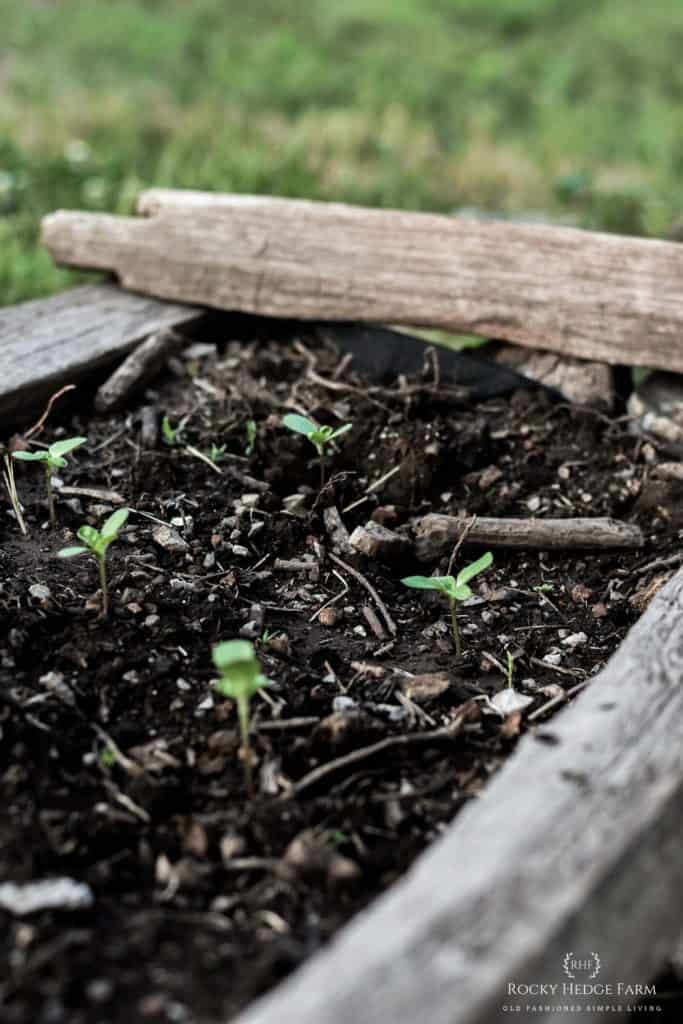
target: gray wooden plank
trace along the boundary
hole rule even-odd
[[[634,1003],[633,995],[616,992],[616,985],[646,985],[672,948],[680,932],[683,901],[683,577],[681,570],[659,593],[611,660],[572,706],[524,740],[481,798],[467,805],[446,834],[419,859],[409,875],[352,922],[338,938],[283,985],[239,1016],[233,1024],[348,1024],[357,1020],[367,1024],[487,1024],[516,1017],[501,1006],[522,1003],[517,1019],[575,1022],[577,1014],[561,1007],[583,1005],[581,1020],[605,1020],[595,1005]],[[556,984],[557,995],[511,997],[509,984]],[[613,985],[614,995],[570,993],[563,985]],[[572,981],[563,969],[566,955],[593,961],[591,970],[576,969]],[[529,1002],[561,1009],[529,1013]],[[601,960],[598,978],[588,978],[597,965],[595,955]]]
[[[568,228],[459,219],[435,215],[274,198],[155,190],[142,195],[139,209],[147,216],[133,218],[61,210],[43,221],[43,239],[54,258],[62,264],[113,270],[126,287],[161,297],[250,313],[313,320],[349,320],[434,326],[492,337],[592,360],[650,366],[683,371],[683,247],[671,242],[623,237]]]
[[[126,292],[112,284],[79,287],[46,299],[35,300],[0,309],[0,423],[5,426],[30,418],[49,395],[65,383],[76,383],[86,374],[121,358],[140,341],[158,330],[190,323],[202,315],[199,310]]]

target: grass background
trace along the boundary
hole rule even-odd
[[[683,6],[680,0],[321,0],[136,0],[0,0],[0,305],[55,291],[75,277],[55,269],[35,241],[40,215],[59,206],[129,213],[138,190],[153,185],[272,193],[438,211],[474,206],[510,216],[530,214],[608,230],[665,237],[676,231],[683,178]]]

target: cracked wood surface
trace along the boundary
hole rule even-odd
[[[287,318],[423,325],[468,332],[589,359],[683,371],[683,247],[671,242],[624,237],[560,227],[477,221],[429,214],[370,209],[334,203],[155,189],[141,195],[138,218],[60,211],[43,219],[43,240],[58,264],[113,270],[125,287],[160,297],[225,309]]]
[[[548,724],[527,735],[480,799],[470,801],[444,836],[416,861],[414,868],[295,975],[236,1019],[233,1024],[277,1024],[284,1020],[305,1024],[387,1023],[486,1024],[511,1017],[500,1008],[515,1001],[507,993],[508,983],[557,983],[561,997],[535,999],[539,1004],[604,1004],[605,998],[566,997],[561,985],[571,983],[562,966],[568,952],[582,959],[597,953],[601,961],[600,983],[648,984],[680,935],[683,868],[683,571],[679,571],[655,598],[610,661],[578,699]],[[572,1022],[577,1014],[560,1011],[534,1013],[536,1020]],[[581,1020],[602,1020],[605,1014],[585,1009]],[[588,983],[588,973],[578,972],[575,984]],[[522,1016],[529,998],[521,997]],[[624,997],[609,1002],[634,1002]]]
[[[79,287],[46,299],[35,300],[0,309],[0,424],[6,426],[31,419],[44,401],[63,384],[77,382],[92,371],[113,363],[131,350],[136,344],[155,332],[197,320],[202,311],[124,292],[116,286],[104,284]]]

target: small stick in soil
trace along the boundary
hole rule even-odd
[[[368,605],[362,607],[362,613],[371,630],[378,640],[384,640],[386,637],[386,633],[377,615],[372,607]]]
[[[184,339],[172,330],[161,330],[150,336],[131,352],[97,391],[95,398],[95,408],[99,413],[111,411],[122,406],[133,393],[155,374],[159,371],[168,356],[175,353],[181,346]]]
[[[203,453],[193,446],[189,445],[185,445],[184,450],[187,453],[203,462],[219,475],[222,475],[222,469],[208,456]]]
[[[537,666],[557,673],[575,678],[584,676],[586,674],[581,670],[570,669],[560,666],[551,664],[533,656],[529,657],[529,663]]]
[[[369,496],[382,488],[382,486],[386,483],[401,470],[401,465],[397,465],[388,471],[366,488],[363,496],[344,508],[341,513],[347,513],[369,500]]]
[[[357,570],[350,566],[337,556],[330,552],[328,557],[352,576],[366,589],[373,599],[380,611],[391,634],[395,636],[398,631],[395,623],[377,592],[370,582]]]
[[[21,504],[16,487],[13,464],[11,459],[5,454],[4,459],[5,468],[3,471],[3,479],[16,521],[23,536],[27,536],[28,532],[23,516]]]
[[[310,788],[329,776],[339,771],[391,749],[410,746],[437,744],[441,742],[453,740],[461,733],[462,727],[473,707],[473,702],[467,702],[448,725],[427,732],[406,734],[389,737],[336,758],[312,770],[292,785],[282,798],[286,800],[296,798],[305,790]]]
[[[456,558],[459,551],[476,522],[477,516],[473,515],[470,521],[466,524],[461,533],[459,538],[455,544],[451,554],[446,572],[446,575],[451,575],[453,566]]]
[[[644,542],[642,532],[637,525],[607,517],[542,519],[523,519],[478,517],[471,527],[467,538],[471,543],[491,547],[546,550],[607,550],[640,548]],[[417,558],[421,561],[431,561],[443,554],[460,536],[468,521],[463,517],[431,513],[414,521]]]
[[[584,680],[565,692],[560,696],[553,697],[539,708],[534,711],[527,716],[527,722],[533,722],[557,706],[569,700],[590,684],[590,680]]]
[[[312,727],[320,723],[320,717],[316,716],[301,716],[285,719],[274,719],[256,723],[256,731],[261,732],[275,732],[293,730]]]
[[[312,623],[317,618],[318,618],[322,611],[336,603],[343,598],[350,589],[343,577],[334,569],[333,573],[342,585],[342,590],[327,601],[307,620]]]
[[[347,529],[341,518],[339,511],[336,506],[329,506],[323,510],[323,522],[332,544],[335,551],[341,553],[352,556],[356,553],[350,544],[350,537]]]
[[[23,438],[26,440],[41,432],[46,421],[51,411],[53,404],[64,394],[76,388],[75,384],[69,384],[64,386],[51,396],[43,413],[37,422],[28,430],[23,434]]]
[[[283,559],[275,558],[273,564],[273,569],[280,571],[303,572],[311,572],[315,574],[319,571],[318,563],[314,561],[308,561],[297,559]]]
[[[152,405],[143,405],[140,410],[140,441],[143,448],[148,449],[152,449],[156,448],[159,438],[159,421],[156,407]]]

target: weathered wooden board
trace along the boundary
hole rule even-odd
[[[273,198],[155,190],[142,195],[139,208],[144,217],[132,218],[64,211],[50,215],[43,221],[43,240],[58,263],[113,270],[126,287],[156,296],[251,313],[316,320],[357,320],[434,326],[498,338],[585,358],[683,371],[683,247],[674,243],[630,238],[559,227],[475,221],[441,216]]]
[[[83,375],[117,360],[147,336],[162,329],[183,325],[198,319],[202,312],[187,306],[167,303],[125,292],[113,285],[94,285],[73,289],[44,300],[36,300],[0,309],[0,425],[12,425],[34,415],[37,405],[65,383],[76,383]]]
[[[501,1007],[522,1004],[518,1018],[548,1021],[604,1020],[605,1014],[585,1007],[633,1003],[635,998],[615,986],[647,984],[676,942],[681,930],[683,867],[683,577],[682,570],[660,592],[609,663],[571,707],[526,739],[482,796],[464,809],[444,837],[421,857],[410,874],[344,930],[340,937],[283,985],[236,1019],[235,1024],[346,1024],[358,1020],[366,1024],[486,1024],[516,1016]],[[557,984],[556,994],[514,996],[507,987],[516,984]],[[613,995],[570,992],[563,985],[613,985]],[[582,1005],[581,1015],[561,1008]],[[571,960],[591,962],[572,969]],[[538,1012],[527,1011],[528,1004],[541,1005]]]

